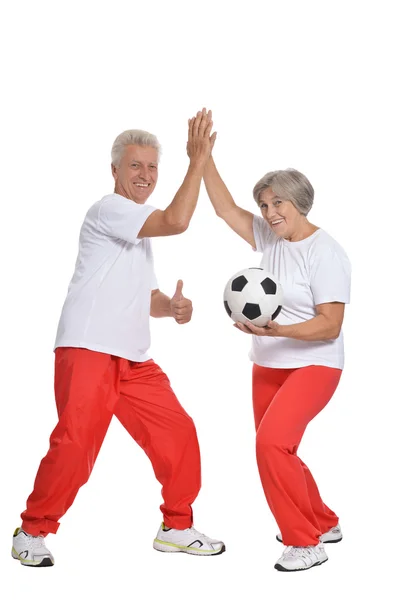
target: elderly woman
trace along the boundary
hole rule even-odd
[[[337,515],[324,504],[310,471],[296,453],[307,424],[328,404],[339,382],[344,364],[344,348],[341,328],[344,315],[344,308],[350,297],[350,263],[343,249],[327,232],[310,222],[307,217],[313,203],[314,190],[306,177],[295,169],[280,170],[268,173],[254,186],[253,195],[262,216],[255,215],[236,205],[210,156],[204,174],[206,188],[216,213],[241,237],[262,255],[260,266],[273,273],[282,285],[284,294],[283,307],[276,321],[269,321],[267,327],[255,327],[251,323],[234,325],[241,331],[252,335],[253,387],[253,403],[256,431],[256,453],[260,476],[267,501],[281,532],[276,538],[287,546],[274,568],[280,571],[304,570],[327,561],[324,543],[339,542],[342,537]]]

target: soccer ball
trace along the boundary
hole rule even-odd
[[[248,320],[255,325],[262,327],[266,325],[269,320],[274,320],[282,310],[283,292],[282,287],[276,279],[274,275],[259,267],[254,267],[242,270],[235,274],[228,282],[224,291],[224,306],[229,316],[236,322],[244,323]]]

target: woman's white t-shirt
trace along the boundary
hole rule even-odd
[[[104,197],[90,208],[86,215],[80,232],[79,251],[74,272],[63,307],[56,336],[55,347],[80,347],[121,357],[133,361],[142,362],[148,359],[147,351],[150,345],[150,332],[149,325],[151,290],[158,288],[154,270],[150,238],[138,239],[137,235],[148,217],[157,208],[138,204],[118,194],[111,194]]]
[[[256,246],[255,250],[263,253],[260,266],[275,275],[283,289],[283,302],[282,309],[275,321],[282,325],[298,324],[317,316],[315,306],[319,304],[337,302],[348,304],[350,300],[350,286],[351,268],[349,260],[341,246],[328,234],[320,228],[307,238],[297,242],[290,242],[276,235],[262,217],[254,215],[253,228]],[[305,341],[282,337],[252,336],[251,360],[261,366],[276,368],[295,368],[313,365],[320,365],[342,369],[344,365],[344,349],[342,328],[339,337],[333,340],[317,341]]]

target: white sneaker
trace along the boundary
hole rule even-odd
[[[225,550],[225,546],[223,542],[218,540],[212,539],[197,531],[192,527],[183,530],[168,528],[162,523],[153,544],[154,549],[164,552],[182,552],[190,554],[206,556],[222,554]]]
[[[284,550],[283,554],[275,565],[275,569],[286,572],[306,570],[322,564],[328,560],[328,558],[324,548],[323,543],[320,543],[316,546],[299,547],[293,546],[289,546]]]
[[[12,557],[19,560],[22,565],[34,567],[45,567],[54,565],[54,559],[52,555],[45,545],[43,536],[31,536],[20,528],[17,528],[13,534]]]
[[[339,524],[332,528],[327,532],[323,534],[319,537],[320,542],[327,543],[336,543],[340,542],[343,538],[342,532]],[[277,541],[283,543],[281,532],[276,537]]]

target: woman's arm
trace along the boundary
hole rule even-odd
[[[245,325],[238,323],[235,326],[242,331],[260,336],[279,337],[284,337],[306,341],[320,341],[337,339],[340,333],[344,316],[345,303],[334,302],[316,305],[317,316],[304,322],[291,325],[280,325],[274,321],[269,321],[268,327],[257,327],[249,323]]]
[[[316,305],[317,316],[305,322],[291,325],[279,326],[282,336],[307,341],[320,341],[337,339],[340,333],[344,316],[345,304],[336,302]]]
[[[222,179],[217,170],[211,155],[206,164],[203,177],[207,192],[217,215],[221,218],[241,237],[251,245],[255,249],[255,242],[253,230],[253,213],[247,211],[236,205],[228,189]]]

